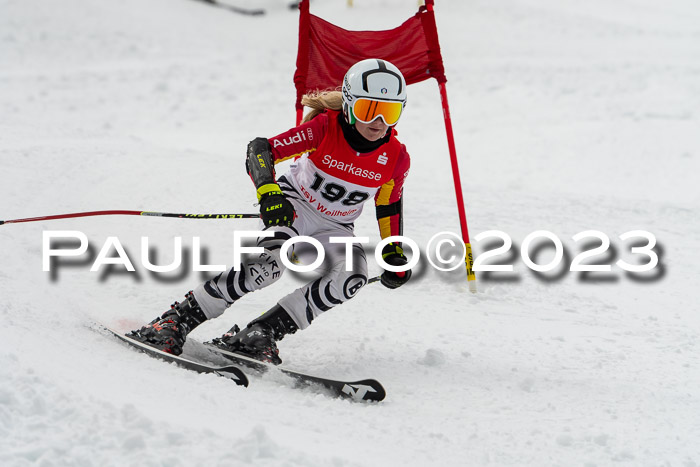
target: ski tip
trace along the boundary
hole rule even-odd
[[[384,400],[386,396],[386,391],[379,381],[372,379],[367,379],[359,381],[345,384],[341,390],[342,394],[347,398],[357,401],[368,401],[379,402]]]
[[[247,377],[239,368],[232,366],[226,367],[220,367],[214,372],[220,376],[221,376],[234,381],[238,386],[248,387],[249,381]]]

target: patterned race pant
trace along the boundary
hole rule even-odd
[[[245,294],[268,286],[276,282],[286,268],[280,259],[281,247],[286,240],[300,235],[313,237],[323,245],[325,252],[324,264],[316,271],[323,273],[320,277],[284,297],[278,302],[289,314],[300,329],[307,328],[318,315],[352,298],[367,282],[367,262],[365,253],[360,244],[353,244],[351,270],[346,272],[346,246],[342,243],[330,243],[330,237],[353,237],[353,226],[333,222],[314,210],[306,201],[294,198],[292,193],[288,198],[293,204],[298,215],[292,227],[270,227],[264,231],[274,232],[274,236],[258,238],[256,245],[264,249],[263,253],[250,255],[243,260],[239,271],[231,269],[198,286],[194,291],[195,298],[202,308],[208,319],[218,317],[231,305]],[[296,253],[310,249],[316,254],[312,246],[302,242],[294,245]]]

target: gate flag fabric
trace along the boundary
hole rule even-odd
[[[349,31],[332,24],[310,13],[308,0],[302,0],[299,4],[300,11],[298,52],[294,80],[297,94],[296,101],[297,125],[303,116],[302,96],[310,91],[334,89],[339,86],[347,69],[360,60],[371,58],[380,58],[388,60],[400,69],[408,85],[434,77],[439,85],[459,213],[462,236],[465,246],[465,262],[470,292],[476,292],[476,284],[473,269],[473,258],[469,238],[450,115],[445,86],[446,78],[439,43],[433,8],[434,0],[426,0],[416,14],[395,29],[378,31]]]
[[[309,13],[309,0],[304,0],[299,4],[300,14],[299,46],[294,80],[297,92],[296,109],[302,109],[301,98],[307,92],[313,90],[323,90],[337,87],[348,69],[358,61],[369,58],[379,57],[387,60],[397,66],[401,71],[409,85],[433,77],[440,83],[446,82],[433,11],[422,5],[417,13],[395,29],[382,31],[348,31]]]

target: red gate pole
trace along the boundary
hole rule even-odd
[[[445,82],[440,82],[439,86],[449,150],[458,210],[463,241],[465,246],[465,263],[469,290],[474,293],[477,293],[476,282],[476,277],[473,268],[473,256],[470,242],[461,184],[458,163],[448,102]]]
[[[300,84],[304,89],[306,86],[306,76],[308,69],[308,59],[310,43],[309,35],[310,23],[310,13],[309,0],[301,0],[298,5],[300,14],[299,19],[298,52],[296,64],[296,71],[303,70],[302,76],[304,81],[303,83],[297,82],[297,73],[295,73],[294,82],[297,94],[296,105],[296,126],[300,125],[303,118],[303,106],[301,103],[302,96],[306,89],[300,90]]]
[[[465,246],[465,263],[469,290],[473,293],[477,293],[476,282],[476,278],[473,268],[474,261],[469,236],[461,184],[457,156],[446,89],[444,76],[443,79],[438,79],[438,83],[440,92],[449,151],[457,204],[463,241]],[[434,0],[425,0],[425,7],[427,11],[433,12]],[[432,22],[432,27],[436,29],[433,33],[437,34],[436,26]],[[437,35],[435,39],[437,44]]]

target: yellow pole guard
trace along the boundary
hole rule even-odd
[[[470,243],[465,243],[465,263],[467,274],[468,284],[470,292],[475,293],[477,292],[476,281],[476,277],[472,267],[474,263],[471,245]]]

